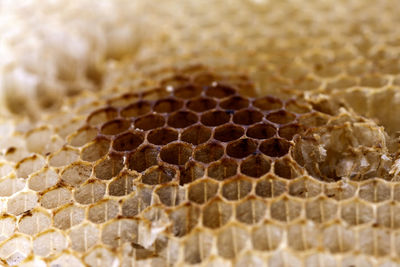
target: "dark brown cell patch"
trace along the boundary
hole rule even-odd
[[[187,103],[187,108],[196,112],[202,112],[207,111],[213,109],[216,105],[216,101],[210,98],[206,98],[202,97],[203,98],[199,98],[191,100]]]
[[[225,100],[220,103],[220,107],[224,109],[231,110],[239,110],[245,108],[247,108],[249,104],[249,100],[239,96],[233,96]]]
[[[269,171],[271,167],[271,163],[269,159],[265,156],[261,154],[257,154],[259,155],[253,155],[244,160],[241,164],[240,169],[241,173],[242,173],[248,176],[257,178],[262,176],[268,172],[270,172]]]
[[[287,154],[289,150],[290,146],[290,144],[287,140],[280,138],[273,138],[265,141],[261,143],[260,147],[260,151],[266,155],[272,157],[281,157]]]
[[[190,143],[194,145],[198,145],[203,143],[209,140],[211,136],[211,129],[208,128],[201,125],[194,125],[184,130],[181,135],[181,140],[185,142]]]
[[[265,123],[261,123],[259,124],[253,125],[248,128],[246,135],[249,137],[257,139],[267,139],[272,137],[275,136],[276,132],[276,130],[274,126],[270,124]]]
[[[106,123],[101,127],[101,133],[107,135],[116,135],[125,131],[131,126],[131,122],[126,120],[118,119],[117,120],[113,120]]]
[[[272,122],[274,123],[281,124],[285,124],[291,122],[296,119],[296,116],[292,113],[288,112],[284,110],[279,110],[281,111],[274,112],[267,115],[267,119]]]
[[[245,138],[246,139],[242,139],[229,143],[227,147],[226,151],[228,155],[234,158],[244,158],[255,152],[257,148],[257,142],[253,140]]]
[[[157,145],[165,145],[178,139],[178,132],[175,130],[171,128],[160,128],[162,129],[157,129],[153,130],[148,134],[147,139],[150,143]]]
[[[175,88],[174,94],[176,97],[184,99],[189,99],[197,97],[202,93],[202,88],[197,86],[192,85],[188,84],[190,85],[183,86],[176,89]]]
[[[141,133],[135,132],[130,132],[117,136],[113,142],[113,149],[117,151],[130,151],[136,149],[139,145],[143,143],[144,139],[143,135]]]
[[[123,159],[121,156],[117,155],[109,155],[106,159],[97,164],[94,168],[94,173],[96,177],[97,178],[103,180],[109,180],[114,177],[117,176],[122,169],[123,167]]]
[[[274,110],[282,108],[283,104],[281,100],[278,99],[273,97],[268,96],[266,97],[260,98],[253,101],[253,105],[258,108],[265,111]]]
[[[165,120],[163,116],[154,114],[150,114],[143,117],[139,118],[135,121],[135,127],[139,129],[145,130],[145,131],[161,127],[165,124]]]
[[[95,161],[101,158],[108,153],[110,145],[110,141],[106,139],[101,138],[95,140],[89,145],[82,150],[81,155],[82,160],[88,161],[91,162]]]
[[[121,116],[126,117],[136,117],[144,115],[150,112],[151,110],[151,104],[147,101],[143,101],[141,100],[137,102],[126,107],[121,110]]]
[[[214,179],[221,181],[228,178],[236,175],[238,166],[236,162],[233,160],[225,158],[217,162],[212,163],[208,168],[208,176]]]
[[[279,128],[279,136],[284,138],[287,140],[292,140],[294,135],[295,135],[301,132],[302,131],[301,127],[297,124],[290,124]]]
[[[168,119],[168,125],[174,128],[185,128],[191,125],[196,123],[198,120],[198,119],[197,115],[191,112],[187,111],[179,111],[170,115]]]
[[[182,107],[183,105],[182,101],[177,100],[172,98],[167,98],[169,99],[163,99],[156,102],[153,109],[155,112],[162,113],[168,113],[176,111]]]
[[[150,145],[141,148],[129,156],[128,163],[128,168],[135,171],[142,172],[149,168],[149,167],[157,165],[158,163],[157,157],[159,152],[157,148]]]
[[[183,165],[188,161],[192,154],[192,150],[190,146],[186,144],[180,143],[173,143],[163,147],[160,153],[160,158],[165,162],[170,164],[179,165]]]
[[[212,143],[205,144],[196,148],[194,154],[194,159],[205,163],[209,163],[215,161],[219,159],[223,156],[224,152],[224,147],[215,142],[214,142]]]
[[[228,142],[239,139],[244,134],[244,130],[242,127],[232,124],[226,124],[228,125],[223,125],[216,128],[214,132],[214,139],[215,139],[222,142]]]
[[[180,185],[183,185],[187,183],[191,183],[196,180],[204,176],[205,170],[204,166],[203,165],[193,161],[191,161],[185,165],[185,167],[182,171],[181,169],[180,178]]]
[[[228,112],[222,111],[216,110],[218,111],[210,111],[206,113],[201,116],[201,123],[205,124],[204,125],[212,127],[221,125],[226,123],[229,122],[230,118],[230,114]]]
[[[175,178],[176,174],[175,170],[174,169],[163,166],[159,166],[152,168],[148,169],[141,179],[142,179],[142,183],[152,185],[163,184],[173,180]]]
[[[210,97],[219,98],[224,98],[232,95],[236,93],[235,89],[232,88],[221,84],[217,84],[217,85],[209,87],[206,92],[206,95]]]
[[[114,108],[108,107],[109,108],[104,108],[96,111],[91,114],[88,118],[87,121],[89,125],[96,126],[106,122],[113,119],[118,116],[118,112]]]
[[[233,117],[233,122],[238,124],[245,125],[250,125],[261,121],[263,117],[262,113],[259,112],[254,110],[241,110],[243,111],[236,112]]]

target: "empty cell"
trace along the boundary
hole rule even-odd
[[[208,128],[201,125],[194,125],[184,130],[181,135],[181,140],[185,142],[190,143],[194,145],[198,145],[204,143],[210,139],[211,135],[211,129]]]
[[[72,202],[72,196],[71,191],[66,188],[60,187],[59,187],[46,192],[40,199],[40,203],[44,208],[51,209],[56,208],[61,206]]]
[[[80,186],[74,193],[74,197],[77,202],[81,204],[89,204],[94,203],[102,199],[104,196],[106,189],[106,185],[100,182],[95,181],[97,182],[91,182],[87,184]]]
[[[383,181],[378,180],[374,180],[372,181],[368,181],[365,183],[360,185],[359,191],[359,195],[361,198],[370,202],[381,202],[390,199],[391,195],[391,190],[389,185]]]
[[[280,138],[273,138],[265,140],[261,143],[260,147],[260,151],[266,155],[272,157],[281,157],[285,155],[289,152],[290,144],[287,140]]]
[[[181,237],[185,235],[190,233],[194,227],[198,224],[200,212],[199,208],[194,205],[190,204],[186,204],[178,207],[170,213],[169,217],[172,223],[171,228],[172,233],[174,236]]]
[[[29,175],[41,169],[45,164],[45,160],[41,157],[37,155],[33,155],[33,156],[26,158],[25,158],[16,164],[15,169],[16,167],[17,176],[23,178],[28,178]]]
[[[190,146],[186,144],[180,143],[172,143],[162,148],[160,154],[160,158],[165,162],[170,164],[179,165],[183,165],[188,161],[192,154],[192,150]]]
[[[205,169],[203,165],[193,161],[191,161],[185,165],[185,168],[181,170],[179,179],[180,185],[183,185],[187,183],[191,183],[196,180],[203,177],[205,172]]]
[[[274,123],[281,124],[286,124],[296,119],[296,115],[293,114],[284,110],[280,110],[280,111],[269,113],[266,117],[268,120]]]
[[[252,188],[252,183],[249,181],[245,180],[240,177],[239,177],[226,182],[222,187],[222,196],[226,199],[231,201],[235,200],[239,200],[245,197],[251,192]]]
[[[208,87],[207,92],[206,90],[206,95],[210,97],[219,98],[224,98],[235,94],[236,93],[235,89],[231,88],[231,87],[220,84],[216,84],[215,86]]]
[[[192,234],[185,240],[183,244],[184,250],[184,259],[186,263],[191,264],[197,264],[208,258],[211,252],[213,242],[213,238],[210,234],[199,231]]]
[[[276,225],[270,223],[266,224],[263,224],[259,226],[252,229],[251,238],[252,244],[254,249],[261,251],[271,251],[277,249],[282,241],[283,236],[283,232],[282,228],[277,225]]]
[[[138,117],[146,114],[150,112],[151,110],[151,105],[149,102],[141,100],[124,108],[120,111],[122,117],[126,117],[129,118],[133,117]]]
[[[318,195],[322,192],[322,184],[315,180],[311,179],[307,177],[302,177],[298,179],[289,184],[289,194],[296,197],[305,198],[310,198],[314,197]]]
[[[265,123],[261,123],[259,124],[253,125],[248,128],[246,134],[249,137],[257,139],[267,139],[272,137],[276,135],[276,129],[273,125]]]
[[[170,96],[170,92],[164,88],[160,87],[158,88],[157,88],[150,90],[143,91],[142,95],[142,99],[151,101],[158,100],[164,98],[166,98]]]
[[[14,233],[16,226],[16,220],[13,216],[7,215],[2,215],[2,217],[0,217],[0,242],[1,242],[7,239],[14,234]],[[20,224],[24,217],[22,217],[19,223]],[[25,233],[24,231],[19,230],[20,232]],[[24,224],[23,224],[24,226],[26,225]],[[22,229],[24,229],[23,226]]]
[[[126,174],[119,177],[118,177],[114,180],[108,185],[108,191],[109,195],[114,196],[122,196],[130,194],[133,190],[133,180],[138,178],[128,174]]]
[[[53,169],[47,168],[43,168],[43,169],[39,171],[39,172],[32,175],[29,180],[29,188],[36,191],[42,191],[50,187],[56,185],[59,180],[59,176]]]
[[[165,185],[155,191],[159,198],[162,204],[163,204],[167,206],[175,206],[177,205],[184,200],[184,196],[182,195],[183,191],[180,191],[178,186],[176,185]]]
[[[296,124],[288,124],[290,125],[286,125],[279,128],[279,136],[286,139],[287,140],[291,141],[296,134],[300,134],[302,132],[302,128],[300,125]]]
[[[227,110],[239,110],[245,108],[247,108],[249,104],[249,100],[244,98],[240,96],[233,96],[225,100],[220,103],[220,107]]]
[[[290,112],[301,114],[303,114],[311,111],[311,107],[305,103],[301,104],[293,100],[292,101],[288,101],[285,106],[285,109]]]
[[[26,214],[19,220],[18,225],[18,231],[25,234],[33,236],[43,231],[44,231],[50,227],[52,222],[49,214],[44,212],[38,211],[33,211],[33,212]],[[0,224],[1,226],[1,221]],[[1,241],[1,236],[0,239]]]
[[[123,167],[123,160],[122,156],[114,154],[110,154],[110,155],[97,164],[94,168],[94,175],[99,179],[104,180],[108,180],[118,175],[122,169]]]
[[[207,202],[217,194],[218,188],[218,183],[208,179],[206,180],[202,180],[196,183],[192,184],[188,187],[188,198],[189,200],[198,204],[202,204]]]
[[[205,227],[213,229],[221,227],[226,224],[231,217],[232,215],[232,208],[230,204],[226,203],[221,200],[217,199],[217,200],[212,201],[206,205],[203,209],[203,224]]]
[[[240,138],[244,133],[244,129],[241,127],[237,125],[231,124],[225,124],[227,125],[222,125],[216,128],[214,132],[214,139],[215,139],[222,142],[228,142],[236,140]]]
[[[10,177],[6,177],[0,180],[0,197],[8,197],[24,189],[25,185],[26,185],[25,180],[26,179]]]
[[[93,162],[101,158],[108,153],[110,146],[110,141],[106,139],[102,138],[100,138],[95,140],[87,146],[83,148],[82,152],[81,153],[81,159],[86,161]]]
[[[233,122],[238,124],[245,125],[251,125],[261,121],[263,117],[262,113],[259,112],[255,110],[251,110],[247,109],[246,110],[242,110],[237,112],[236,111],[233,117]]]
[[[168,125],[174,128],[185,128],[191,125],[196,123],[198,120],[198,118],[196,114],[192,112],[188,111],[179,111],[172,114],[168,117]]]
[[[50,231],[52,230],[45,232],[35,237],[33,241],[33,250],[34,254],[43,257],[48,257],[52,255],[56,255],[68,247],[68,242],[65,236],[61,233],[56,231]]]
[[[302,206],[301,202],[294,201],[284,197],[284,198],[281,199],[272,203],[271,202],[270,213],[272,218],[283,222],[289,222],[299,217],[301,213],[302,207]]]
[[[237,220],[243,223],[248,224],[255,224],[261,220],[264,216],[267,208],[264,202],[260,200],[256,199],[247,199],[236,205],[236,216]]]
[[[217,110],[213,111],[211,111],[204,113],[201,117],[201,123],[207,126],[208,126],[212,127],[221,125],[226,123],[229,122],[230,118],[230,114],[228,112]]]
[[[165,120],[163,116],[155,114],[150,114],[143,117],[141,117],[135,120],[135,128],[137,128],[145,131],[161,127],[165,124]]]
[[[219,144],[215,142],[211,142],[213,143],[208,143],[197,147],[194,152],[194,159],[205,163],[210,163],[218,160],[223,156],[224,152],[224,147]]]
[[[118,261],[118,260],[114,254],[105,248],[100,246],[92,250],[86,255],[85,255],[83,259],[87,266],[99,267],[106,266],[113,266],[113,263]]]
[[[130,132],[117,136],[113,142],[113,149],[117,151],[131,151],[135,149],[143,143],[144,139],[143,135],[141,133],[137,132]]]
[[[317,230],[315,225],[311,224],[301,224],[292,225],[288,228],[287,235],[287,242],[291,248],[297,251],[303,251],[312,249],[318,246],[318,235],[319,231]]]
[[[391,250],[390,233],[387,229],[372,228],[368,227],[369,228],[360,229],[359,235],[359,241],[361,253],[368,255],[372,255],[376,257],[383,257],[389,255]]]
[[[400,228],[400,207],[395,203],[397,202],[388,202],[390,203],[385,203],[384,205],[377,207],[377,211],[376,220],[377,225],[380,226],[392,229],[396,229]]]
[[[257,182],[255,191],[256,195],[257,195],[264,198],[269,198],[276,197],[286,192],[287,191],[287,187],[286,183],[280,180],[271,177],[267,177],[261,179]]]
[[[14,215],[21,215],[21,214],[30,210],[37,206],[38,202],[38,197],[35,193],[31,192],[21,192],[15,195],[14,195],[8,199],[7,206],[7,213]]]
[[[236,162],[233,160],[224,158],[219,161],[212,163],[208,168],[207,172],[208,176],[214,179],[221,181],[228,178],[236,175],[237,173],[238,166]]]
[[[101,133],[107,135],[116,135],[121,133],[129,129],[131,125],[131,122],[127,120],[119,119],[115,120],[113,120],[106,123],[101,127]]]
[[[62,230],[65,230],[70,228],[81,223],[84,219],[85,215],[85,210],[82,208],[72,204],[70,205],[62,208],[56,212],[54,213],[53,222],[53,226]]]
[[[137,192],[136,192],[135,196],[131,196],[126,199],[123,203],[122,208],[122,215],[125,216],[135,216],[142,212],[145,209],[150,206],[150,205],[152,201],[152,196],[153,192],[152,189],[148,188],[139,187]]]
[[[89,220],[94,223],[98,224],[103,223],[117,216],[119,212],[119,206],[117,201],[111,200],[104,200],[96,203],[91,206],[90,205],[89,211],[87,215]]]
[[[79,252],[85,252],[87,251],[96,244],[99,238],[100,231],[97,228],[90,224],[85,224],[72,229],[69,235],[71,242],[72,249]]]
[[[118,116],[118,113],[116,109],[109,107],[92,112],[94,113],[90,114],[87,120],[88,124],[92,126],[97,126],[102,124],[113,119]]]
[[[345,184],[340,181],[335,183],[330,183],[324,184],[324,193],[327,197],[332,198],[339,201],[347,199],[353,197],[356,193],[357,188],[354,184],[346,183]]]
[[[201,71],[203,72],[197,73],[195,74],[193,78],[193,82],[201,86],[210,86],[214,83],[220,80],[220,78],[217,74],[209,72],[207,72]]]
[[[323,244],[324,248],[332,253],[342,253],[350,251],[354,248],[355,242],[355,236],[354,231],[350,228],[339,225],[332,225],[325,228],[322,235],[323,239]]]
[[[157,159],[159,152],[157,148],[150,145],[149,145],[142,147],[135,152],[129,156],[128,164],[128,168],[132,170],[137,170],[135,171],[141,172],[145,171],[149,167],[157,165],[158,161]]]
[[[166,183],[173,180],[175,178],[176,174],[175,170],[174,169],[163,166],[159,166],[148,169],[141,179],[144,184],[146,184],[153,185]]]
[[[138,224],[136,220],[132,219],[118,219],[118,220],[111,222],[104,227],[101,234],[101,239],[103,243],[110,246],[114,248],[121,247],[122,244],[126,242],[133,243],[137,243],[138,237]]]
[[[185,84],[189,83],[190,79],[187,77],[183,75],[179,74],[173,74],[172,76],[162,79],[160,83],[163,87],[167,87],[170,86],[176,88]]]
[[[231,226],[226,228],[222,231],[218,233],[217,239],[217,243],[218,253],[221,257],[229,259],[233,259],[243,250],[246,245],[248,239],[249,241],[249,235],[245,229],[235,226]]]
[[[67,183],[73,186],[78,186],[84,182],[91,176],[92,171],[92,167],[90,164],[80,163],[82,162],[78,162],[72,164],[65,168],[63,172],[61,174],[61,179]]]
[[[79,151],[70,148],[64,147],[59,151],[51,155],[49,159],[49,165],[55,167],[59,167],[68,165],[75,161],[79,158]]]
[[[190,100],[187,104],[187,108],[193,111],[198,112],[202,112],[210,110],[216,107],[216,101],[211,98],[201,97],[196,99]]]
[[[253,101],[253,105],[258,108],[264,111],[274,110],[279,109],[283,107],[283,104],[281,100],[277,98],[270,96],[265,96],[267,97],[260,98]]]
[[[342,204],[341,209],[341,218],[349,224],[352,225],[358,225],[367,223],[373,220],[374,219],[373,208],[363,203],[356,200],[354,200],[354,201]]]
[[[189,85],[182,86],[174,90],[174,95],[179,98],[185,99],[189,99],[197,97],[202,93],[202,88],[191,84],[187,84]]]
[[[255,140],[254,140],[246,138],[229,143],[226,149],[226,153],[230,156],[234,158],[244,158],[255,152],[256,152],[258,144]]]
[[[284,159],[279,159],[274,162],[274,173],[280,177],[288,179],[292,179],[296,178],[299,174],[297,170],[296,171],[295,163],[286,158],[282,158]]]
[[[135,93],[126,93],[124,94],[108,100],[109,105],[115,107],[124,107],[133,103],[139,99],[139,94]]]
[[[97,136],[98,132],[98,130],[94,128],[87,126],[80,129],[73,134],[68,138],[68,142],[71,146],[76,147],[80,147],[92,141]]]
[[[183,102],[172,98],[170,98],[166,99],[158,100],[155,104],[153,109],[155,112],[162,113],[170,113],[175,111],[179,109],[183,106]]]
[[[271,163],[270,159],[265,156],[261,154],[256,154],[258,155],[253,155],[247,158],[242,162],[241,163],[240,169],[241,173],[251,177],[255,177],[256,178],[260,177],[269,172],[269,171],[271,167]]]
[[[176,130],[169,128],[160,128],[162,129],[157,129],[153,130],[148,134],[147,139],[150,143],[157,145],[165,145],[178,139],[178,133]]]

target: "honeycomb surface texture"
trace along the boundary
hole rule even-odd
[[[399,40],[400,6],[396,1],[288,1],[239,0],[225,1],[144,1],[135,5],[137,14],[146,14],[145,27],[149,37],[142,45],[136,44],[135,51],[105,65],[98,90],[77,92],[57,107],[39,109],[34,116],[0,116],[0,266],[13,266],[301,266],[305,267],[400,266],[400,163],[397,134],[400,129],[399,91],[400,81]],[[14,102],[14,109],[25,107]]]

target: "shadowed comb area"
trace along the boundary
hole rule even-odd
[[[254,97],[254,84],[246,75],[213,71],[200,65],[180,69],[158,86],[139,93],[128,93],[90,100],[75,99],[66,106],[69,110],[46,118],[46,124],[28,128],[21,122],[9,133],[16,137],[2,156],[0,190],[3,212],[0,218],[0,258],[8,265],[39,262],[68,266],[103,266],[107,263],[125,266],[146,265],[231,264],[248,259],[253,262],[266,262],[271,265],[312,266],[309,262],[348,259],[352,262],[369,262],[374,257],[389,259],[396,250],[397,235],[391,234],[400,224],[396,214],[399,183],[391,168],[394,162],[386,144],[387,134],[376,123],[338,105],[325,106],[330,111],[320,109],[320,99],[307,99],[299,95],[281,99],[273,96]]]

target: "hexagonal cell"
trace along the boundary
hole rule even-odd
[[[266,117],[269,121],[274,123],[281,124],[286,124],[296,119],[296,115],[293,114],[284,110],[280,110],[280,111],[269,113]]]
[[[315,180],[308,177],[301,177],[290,183],[289,188],[289,194],[295,197],[304,198],[310,198],[314,197],[318,195],[322,192],[323,188],[322,189],[322,184]]]
[[[87,146],[84,147],[81,153],[81,159],[86,161],[93,162],[101,158],[108,153],[110,146],[110,141],[106,139],[102,138],[98,138],[92,142]]]
[[[87,126],[85,127],[80,129],[76,132],[69,136],[68,140],[68,144],[74,147],[80,147],[90,142],[97,136],[98,132],[98,130],[94,128]]]
[[[175,209],[170,213],[169,217],[172,223],[171,230],[172,234],[175,236],[181,237],[189,233],[198,223],[200,212],[199,208],[194,205],[188,204],[184,204],[186,205],[180,206]]]
[[[72,200],[71,191],[66,188],[62,187],[58,187],[46,192],[42,197],[41,195],[40,202],[41,206],[42,206],[48,209],[52,209],[72,202]]]
[[[198,118],[196,114],[189,111],[179,111],[172,114],[168,117],[168,125],[174,128],[185,128],[191,125],[196,123],[198,120]]]
[[[322,235],[323,239],[323,245],[326,249],[332,253],[342,253],[350,251],[354,248],[355,240],[355,235],[351,227],[350,228],[339,225],[335,224],[337,225],[332,225],[325,228]]]
[[[183,106],[183,102],[172,98],[168,98],[166,99],[158,100],[154,105],[153,111],[160,113],[170,113],[175,111],[179,109]]]
[[[7,215],[6,216],[5,214],[0,216],[0,242],[1,242],[7,239],[13,235],[16,227],[16,220],[13,216]]]
[[[208,168],[207,173],[208,176],[214,179],[221,181],[228,178],[236,175],[238,166],[236,162],[233,160],[224,158],[220,160],[211,164]]]
[[[100,125],[104,123],[113,119],[118,116],[118,113],[116,109],[109,107],[95,111],[88,117],[87,122],[90,124],[88,125],[95,126]]]
[[[334,201],[320,197],[315,200],[311,201],[307,201],[305,206],[306,212],[306,218],[311,220],[317,223],[324,223],[334,219],[337,218],[338,213],[337,215],[338,205]]]
[[[371,260],[373,257],[369,256],[373,254],[363,255],[355,255],[351,253],[350,254],[350,255],[342,259],[341,264],[343,266],[358,266],[369,267],[373,267],[374,265]],[[384,267],[388,267],[394,264],[392,263],[387,261],[383,264],[377,266]]]
[[[207,111],[213,109],[216,105],[216,101],[210,98],[201,97],[201,98],[194,99],[189,101],[187,104],[187,108],[193,111],[198,112],[202,112]]]
[[[183,86],[175,89],[174,91],[174,95],[179,98],[185,99],[189,99],[194,98],[199,96],[202,92],[203,91],[201,87],[196,86],[189,84],[190,85]]]
[[[125,93],[116,97],[113,97],[107,101],[110,106],[119,108],[124,107],[133,103],[139,99],[140,97],[140,95],[136,93]]]
[[[389,185],[383,181],[377,180],[372,180],[360,185],[358,195],[359,193],[360,199],[361,198],[370,202],[381,202],[387,200],[391,198],[391,189]]]
[[[157,145],[165,145],[178,139],[178,132],[173,129],[169,128],[160,128],[162,129],[157,129],[153,130],[148,134],[147,139],[150,143]]]
[[[295,113],[300,114],[306,113],[311,111],[312,109],[310,106],[304,103],[301,104],[296,101],[292,100],[293,101],[289,101],[285,104],[285,108],[287,111]]]
[[[221,84],[216,84],[215,87],[213,83],[213,86],[209,87],[206,92],[206,95],[210,97],[219,98],[224,98],[232,95],[236,93],[235,89],[232,88]]]
[[[258,155],[252,155],[247,158],[243,161],[241,162],[240,169],[241,173],[251,177],[255,177],[256,178],[260,177],[269,172],[269,171],[271,167],[271,163],[270,159],[265,156],[261,154],[256,154]]]
[[[33,236],[47,229],[51,226],[51,219],[50,215],[44,212],[36,210],[35,210],[31,212],[23,215],[20,219],[18,223],[18,231],[25,234]]]
[[[357,225],[364,224],[370,222],[374,219],[373,208],[363,203],[356,199],[350,202],[344,203],[341,206],[341,218],[349,224],[352,225]]]
[[[247,199],[236,205],[236,216],[237,220],[243,223],[248,224],[255,224],[261,220],[265,215],[267,208],[266,204],[262,201],[258,199],[252,198],[248,199]]]
[[[216,195],[218,190],[218,183],[215,182],[209,179],[205,179],[195,183],[191,183],[189,187],[188,188],[188,200],[194,202],[198,204],[202,204],[205,203]]]
[[[220,107],[227,110],[239,110],[245,108],[247,108],[249,104],[249,100],[244,98],[240,96],[233,96],[225,100],[220,103]]]
[[[113,144],[112,146],[115,151],[131,151],[135,149],[143,143],[144,139],[143,134],[142,134],[138,132],[129,132],[118,136],[114,139]]]
[[[203,262],[210,255],[213,241],[212,235],[200,231],[196,231],[189,236],[183,243],[184,251],[184,259],[186,263],[191,264],[197,264]]]
[[[265,198],[269,198],[276,197],[282,194],[287,191],[287,184],[284,182],[280,180],[276,179],[272,176],[268,176],[264,178],[263,178],[258,181],[257,181],[255,193],[259,196]]]
[[[279,136],[286,139],[287,140],[292,140],[295,135],[301,133],[302,131],[302,127],[297,124],[288,124],[290,125],[286,125],[279,128]]]
[[[141,179],[142,183],[152,185],[161,184],[166,183],[173,180],[176,176],[176,172],[174,169],[163,166],[158,166],[148,169],[143,175]]]
[[[295,224],[297,225],[292,225],[288,227],[287,234],[287,244],[289,244],[289,247],[297,251],[303,251],[312,249],[318,246],[319,240],[318,231],[315,230],[315,225],[311,224]]]
[[[383,257],[389,255],[391,250],[391,246],[390,242],[388,242],[391,238],[390,232],[385,229],[372,228],[368,227],[360,230],[359,235],[359,239],[360,249],[362,253],[368,255],[372,255],[376,257]]]
[[[271,203],[270,211],[271,215],[272,218],[278,220],[278,221],[287,222],[291,221],[297,218],[301,215],[302,206],[301,202],[296,201],[291,199],[286,198],[288,197],[283,197],[282,199],[275,201]]]
[[[210,72],[202,70],[200,73],[198,73],[194,74],[193,81],[195,83],[201,86],[210,86],[218,81],[221,77],[215,73]]]
[[[36,173],[31,176],[28,183],[29,188],[36,191],[42,191],[50,187],[56,185],[59,180],[59,175],[53,170],[49,168],[44,168],[37,173]]]
[[[194,159],[205,163],[210,163],[218,160],[222,157],[224,153],[224,149],[221,145],[216,142],[212,142],[196,147],[196,148],[194,152]]]
[[[92,168],[91,164],[87,164],[82,162],[78,162],[72,164],[65,168],[63,172],[61,174],[61,179],[69,184],[73,186],[78,186],[85,181],[91,176]]]
[[[208,128],[201,125],[194,125],[184,130],[181,135],[181,140],[185,142],[190,143],[194,145],[198,145],[203,143],[209,140],[211,136],[211,129]]]
[[[49,140],[52,140],[53,134],[52,130],[48,129],[48,127],[40,127],[28,132],[26,135],[26,146],[30,152],[38,153],[44,155],[45,155],[50,152],[53,152],[54,150],[51,145],[51,141]]]
[[[32,245],[30,240],[26,237],[17,235],[6,241],[0,245],[0,258],[10,266],[19,265],[31,252]]]
[[[259,112],[255,110],[245,109],[247,110],[243,110],[236,112],[235,113],[233,117],[233,122],[238,124],[245,125],[251,125],[261,121],[263,117],[262,113]]]
[[[54,213],[53,222],[53,226],[62,230],[68,229],[75,225],[79,224],[84,220],[85,216],[85,211],[84,209],[73,204],[67,206],[60,209]]]
[[[111,200],[102,200],[90,206],[88,213],[88,220],[94,223],[98,224],[103,223],[117,216],[119,212],[119,206],[117,201]]]
[[[232,215],[232,209],[231,205],[219,199],[215,199],[207,204],[203,209],[203,225],[208,228],[212,228],[213,229],[221,227],[226,224]]]
[[[237,226],[230,226],[218,233],[217,239],[217,243],[218,253],[221,257],[231,259],[235,258],[241,251],[245,246],[247,242],[245,241],[249,239],[249,235],[246,230]]]
[[[37,195],[33,192],[21,192],[9,198],[7,202],[7,212],[10,214],[15,215],[19,215],[32,209],[38,204],[38,199]]]
[[[246,180],[241,177],[240,177],[233,179],[225,183],[224,184],[222,188],[222,192],[221,192],[224,198],[231,201],[235,200],[239,200],[245,197],[251,192],[252,188],[252,184],[250,181]]]
[[[104,195],[106,190],[106,186],[105,184],[98,181],[90,181],[90,182],[86,184],[79,187],[74,193],[74,197],[77,202],[81,204],[89,204],[94,203],[102,199]]]
[[[132,219],[118,219],[118,220],[111,222],[104,227],[101,234],[101,239],[103,243],[110,246],[114,248],[119,247],[124,243],[127,242],[133,243],[137,243],[138,235],[138,224],[136,220]]]
[[[277,225],[271,224],[272,223],[268,223],[252,228],[251,238],[252,244],[254,249],[262,251],[270,251],[274,250],[278,248],[282,240],[283,236],[283,232],[282,228]]]
[[[62,234],[56,231],[52,230],[45,232],[35,237],[33,241],[33,250],[34,254],[39,256],[46,257],[60,253],[62,251],[67,248],[68,244],[66,237]]]
[[[117,120],[113,120],[106,123],[101,127],[101,133],[107,135],[116,135],[121,133],[129,129],[131,125],[131,122],[127,120],[119,119],[115,119]]]
[[[133,190],[133,180],[137,178],[136,176],[133,176],[129,174],[124,174],[112,181],[108,186],[108,191],[109,195],[114,196],[122,196],[130,194]]]
[[[141,172],[145,171],[148,167],[154,166],[158,164],[158,160],[157,159],[159,152],[157,148],[150,145],[149,145],[142,147],[138,150],[129,156],[128,163],[128,168],[132,170],[137,170],[135,171]]]
[[[151,105],[149,102],[140,100],[141,101],[139,101],[128,106],[124,108],[120,111],[121,116],[130,118],[131,117],[136,117],[144,115],[150,112],[151,110]]]
[[[266,123],[261,123],[259,124],[253,125],[248,128],[246,134],[249,137],[257,139],[267,139],[272,137],[276,135],[276,130],[274,126],[270,124]]]
[[[25,184],[25,179],[21,178],[12,178],[6,177],[0,180],[0,197],[8,197],[24,189],[26,182]]]
[[[327,197],[336,199],[337,201],[344,200],[350,198],[355,195],[357,188],[356,186],[350,183],[344,183],[340,181],[339,182],[333,183],[324,184],[324,193]]]
[[[172,143],[162,148],[160,153],[160,157],[164,162],[175,165],[183,165],[188,161],[192,154],[192,149],[189,145],[181,143]]]
[[[217,110],[213,110],[215,111],[209,111],[205,113],[201,116],[201,123],[205,124],[204,125],[212,127],[221,125],[226,123],[229,122],[230,118],[230,114],[228,112]]]
[[[376,221],[377,225],[392,229],[396,229],[400,228],[400,207],[395,203],[397,202],[390,202],[378,207],[377,206],[377,210]]]
[[[100,231],[95,227],[94,226],[89,224],[84,224],[86,225],[81,225],[75,228],[73,228],[69,234],[69,237],[71,241],[71,246],[73,250],[80,252],[85,252],[87,251],[96,244],[99,238]]]
[[[258,108],[265,111],[274,110],[279,109],[283,107],[283,104],[281,100],[277,98],[270,96],[265,96],[267,97],[260,98],[253,101],[253,105]]]
[[[175,74],[173,75],[168,77],[161,80],[160,84],[164,87],[171,87],[175,88],[186,84],[190,82],[190,79],[187,77],[181,74]]]
[[[50,166],[57,167],[66,166],[79,159],[79,151],[71,148],[64,147],[59,151],[51,155],[48,162]]]
[[[242,127],[232,124],[228,124],[217,127],[214,132],[214,139],[215,139],[222,142],[227,142],[239,139],[244,133],[244,129]]]
[[[142,99],[152,101],[158,100],[164,98],[170,97],[171,94],[169,90],[165,90],[167,89],[162,87],[159,87],[155,88],[148,90],[142,92]]]
[[[95,165],[94,168],[94,175],[99,179],[104,180],[108,180],[118,175],[122,169],[123,167],[123,157],[119,155],[114,154],[110,154],[104,159],[100,162]]]
[[[180,190],[179,186],[177,185],[167,185],[160,188],[159,188],[155,191],[159,198],[162,204],[163,204],[167,206],[176,206],[180,204],[185,198],[184,194],[184,190]]]
[[[164,126],[165,122],[165,120],[163,116],[155,114],[150,114],[143,117],[136,119],[134,124],[136,129],[137,128],[146,131]]]
[[[260,147],[260,151],[266,155],[272,157],[281,157],[285,155],[289,152],[290,144],[287,140],[280,138],[273,138],[265,140],[261,143]]]
[[[305,266],[320,266],[322,262],[324,267],[337,267],[338,263],[334,255],[331,254],[326,252],[321,252],[319,253],[312,253],[308,256],[305,259]],[[344,264],[344,266],[351,266],[353,265],[351,264]],[[354,265],[352,266],[357,266],[358,265]]]
[[[187,163],[184,169],[182,171],[181,169],[179,180],[180,178],[180,185],[183,185],[187,183],[191,183],[196,180],[204,176],[205,170],[204,166],[198,163],[192,161],[188,163]]]
[[[239,140],[229,143],[226,149],[227,154],[232,157],[235,158],[244,158],[255,152],[257,148],[258,144],[255,140],[244,138]]]

